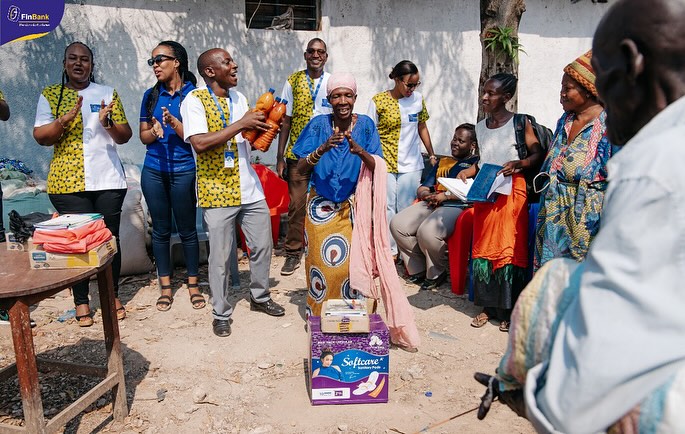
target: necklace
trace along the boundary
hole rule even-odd
[[[352,114],[352,119],[349,127],[347,131],[352,132],[352,130],[353,130],[357,120],[357,116],[356,114]],[[335,131],[336,126],[335,125],[335,121],[333,118],[331,124],[332,125],[332,129]]]

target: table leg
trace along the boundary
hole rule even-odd
[[[31,433],[45,433],[45,423],[39,383],[36,359],[32,333],[30,325],[29,305],[20,299],[8,310],[16,359],[16,364],[23,407],[26,430]]]
[[[107,363],[108,375],[116,372],[118,379],[118,383],[112,390],[112,396],[113,416],[114,420],[123,422],[124,418],[128,415],[124,371],[118,324],[116,315],[115,300],[113,286],[111,265],[98,273],[98,288],[101,304],[107,359]]]

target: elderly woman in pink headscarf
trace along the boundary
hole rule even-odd
[[[308,196],[305,226],[305,266],[308,288],[307,313],[319,316],[323,302],[328,299],[357,299],[357,293],[350,288],[349,275],[349,261],[352,236],[352,211],[354,196],[360,171],[363,163],[373,172],[375,165],[374,155],[382,156],[380,139],[373,121],[366,115],[353,113],[357,95],[356,81],[350,73],[331,74],[327,84],[327,96],[333,113],[312,118],[300,135],[292,151],[299,159],[298,168],[302,173],[311,172],[311,184]]]
[[[385,195],[372,195],[371,188],[384,192],[387,175],[379,135],[373,121],[366,115],[353,113],[357,92],[356,80],[350,73],[335,73],[329,78],[326,91],[333,113],[312,118],[300,135],[292,150],[299,159],[298,168],[302,173],[311,172],[310,191],[308,195],[305,226],[305,267],[308,287],[307,314],[319,316],[324,301],[330,299],[358,299],[359,293],[372,298],[383,298],[392,341],[406,350],[414,350],[419,342],[411,308],[402,290],[390,254],[385,207]],[[374,282],[376,275],[381,278],[381,290],[379,294]]]

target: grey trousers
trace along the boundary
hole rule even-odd
[[[251,298],[256,302],[261,303],[270,300],[269,281],[269,275],[272,251],[272,243],[269,210],[265,200],[233,207],[215,208],[202,208],[204,221],[208,231],[209,245],[208,271],[214,318],[225,320],[229,319],[233,311],[233,307],[229,301],[230,255],[237,248],[234,235],[236,222],[240,225],[245,236],[247,245],[250,250],[250,269],[251,277],[250,286]]]
[[[407,270],[410,275],[426,272],[426,278],[435,279],[447,269],[447,248],[446,241],[448,237],[452,235],[456,221],[462,209],[455,207],[449,207],[441,206],[433,210],[428,207],[426,203],[422,201],[404,209],[393,217],[390,223],[390,231],[397,244],[399,251],[404,259]]]

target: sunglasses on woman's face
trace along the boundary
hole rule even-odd
[[[403,81],[403,84],[409,89],[415,89],[422,84],[421,83],[421,82],[412,83],[406,82]]]
[[[149,66],[153,66],[155,64],[160,65],[163,61],[168,60],[175,60],[176,58],[171,56],[160,54],[147,60],[147,62]]]

